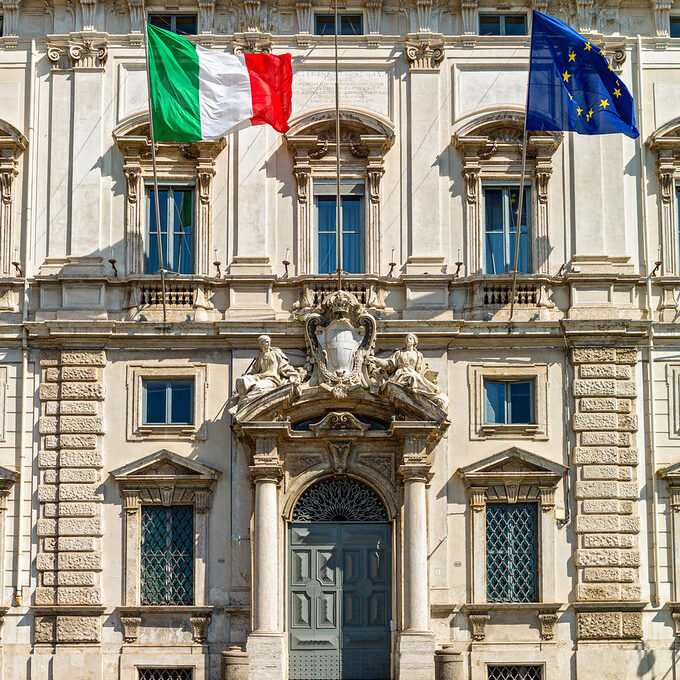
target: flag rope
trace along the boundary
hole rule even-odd
[[[144,31],[145,41],[145,50],[147,77],[147,87],[149,103],[149,119],[154,192],[156,231],[159,267],[161,283],[163,325],[167,324],[166,293],[164,258],[162,248],[159,201],[159,193],[157,172],[156,151],[153,118],[150,78],[149,53],[148,46],[148,26],[147,17],[145,11],[144,16],[145,27]]]

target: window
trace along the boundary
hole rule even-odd
[[[680,38],[680,16],[670,16],[670,37],[676,38]]]
[[[361,14],[339,14],[340,24],[340,29],[338,34],[343,36],[352,35],[363,35],[363,18]],[[335,31],[335,19],[333,14],[317,14],[315,17],[315,34],[323,36],[328,35],[334,35]]]
[[[164,269],[168,271],[183,274],[194,274],[194,229],[193,190],[189,188],[171,187],[159,188],[160,226]],[[157,273],[160,267],[158,253],[158,238],[156,226],[156,205],[154,188],[148,187],[148,215],[147,244],[145,260],[145,273],[150,274]]]
[[[536,503],[486,503],[486,546],[487,602],[534,602],[538,600],[538,579],[537,556],[538,536]]]
[[[527,31],[526,24],[526,15],[522,14],[481,14],[479,17],[479,35],[502,35],[507,36],[526,35]]]
[[[142,382],[143,390],[143,425],[150,425],[167,424],[178,425],[193,424],[194,384],[194,380],[161,380],[147,379]]]
[[[364,183],[342,183],[341,188],[342,251],[342,269],[348,273],[362,273],[364,269],[364,195]],[[316,223],[317,231],[317,273],[326,274],[336,271],[337,265],[336,227],[337,211],[336,182],[314,182]]]
[[[535,422],[534,401],[533,397],[534,391],[534,380],[512,381],[484,380],[485,404],[485,424],[530,424]]]
[[[194,528],[193,505],[168,506],[142,506],[141,568],[141,605],[192,605],[194,600],[193,589],[194,578],[193,561]]]
[[[488,680],[541,680],[541,666],[512,665],[506,665],[502,666],[488,666]]]
[[[139,668],[139,680],[192,680],[193,676],[193,669],[189,668]]]
[[[197,14],[149,14],[149,23],[154,26],[182,35],[193,35],[197,34]]]
[[[4,34],[3,31],[4,25],[3,27],[4,19],[3,15],[0,14],[0,36],[1,38]]]
[[[513,271],[518,198],[519,191],[517,187],[486,186],[484,190],[485,234],[485,273],[490,274],[507,273]],[[524,193],[517,268],[519,273],[529,273],[531,269],[531,244],[530,234],[531,212],[530,188],[526,187]]]

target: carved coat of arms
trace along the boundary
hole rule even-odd
[[[311,384],[326,388],[339,398],[345,396],[349,390],[359,387],[369,387],[368,364],[365,358],[373,352],[376,333],[375,319],[365,311],[354,295],[345,291],[339,290],[328,295],[321,303],[318,312],[310,314],[307,318],[305,327],[313,368]]]

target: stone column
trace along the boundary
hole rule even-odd
[[[425,437],[407,436],[404,441],[404,458],[399,470],[404,486],[403,535],[404,552],[403,557],[404,600],[403,605],[403,627],[398,638],[397,660],[398,678],[405,680],[434,680],[434,664],[435,638],[429,627],[428,546],[427,511],[427,486],[430,476],[430,465],[426,452],[426,441]]]
[[[278,530],[279,522],[278,499],[278,485],[282,475],[281,463],[278,459],[277,439],[268,432],[268,436],[261,436],[256,438],[252,465],[250,469],[254,484],[254,505],[252,539],[252,563],[253,567],[251,599],[253,632],[248,636],[247,649],[250,661],[250,680],[283,680],[287,672],[287,666],[284,639],[279,611],[280,589],[283,580],[280,575]]]

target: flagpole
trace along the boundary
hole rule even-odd
[[[335,111],[336,153],[336,248],[337,265],[338,291],[342,286],[342,256],[343,252],[342,245],[341,206],[340,155],[340,131],[339,108],[339,77],[338,54],[338,0],[334,0],[334,57],[335,79]]]
[[[149,116],[151,149],[154,191],[156,231],[158,254],[161,281],[163,324],[167,324],[166,293],[164,261],[162,246],[160,220],[159,197],[155,140],[152,107],[148,43],[148,25],[146,11],[144,16],[145,26],[144,30],[145,42],[145,50],[147,77],[147,86],[149,105]]]

